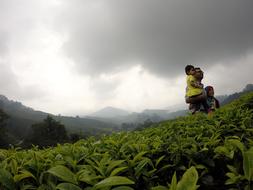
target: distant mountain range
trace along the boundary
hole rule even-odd
[[[94,119],[95,118],[88,118],[74,117],[58,116],[48,113],[40,111],[37,111],[29,107],[25,106],[21,103],[16,101],[10,100],[6,97],[0,94],[0,109],[1,109],[10,116],[10,118],[7,124],[7,128],[10,133],[17,139],[22,139],[29,134],[30,126],[35,123],[42,122],[48,115],[52,116],[55,120],[59,121],[64,124],[66,128],[69,133],[81,133],[88,136],[100,134],[105,133],[110,133],[113,131],[118,130],[118,126],[112,123]]]
[[[38,111],[23,105],[22,103],[16,101],[10,100],[6,97],[4,95],[0,95],[0,108],[10,116],[7,126],[10,133],[16,138],[21,139],[28,135],[30,128],[32,124],[40,122],[45,119],[47,115],[51,115],[55,120],[59,121],[64,124],[66,128],[69,133],[80,133],[88,135],[107,134],[116,131],[122,130],[122,126],[127,126],[125,125],[136,127],[140,124],[147,122],[145,121],[158,122],[164,120],[172,119],[179,116],[183,116],[187,114],[188,110],[180,110],[171,112],[169,109],[159,110],[161,109],[147,109],[140,113],[135,112],[131,113],[125,110],[111,107],[107,107],[92,114],[88,116],[82,117],[75,117],[57,116],[46,112]],[[253,91],[253,84],[248,84],[241,92],[237,92],[230,95],[216,96],[222,106],[236,99],[241,95],[248,92]]]
[[[115,125],[122,126],[122,124],[129,123],[136,124],[136,126],[145,122],[146,121],[158,122],[166,119],[170,119],[175,117],[178,116],[182,116],[186,114],[185,110],[181,111],[171,112],[169,110],[165,109],[164,110],[160,109],[147,109],[139,113],[135,112],[129,112],[125,110],[112,107],[107,107],[91,114],[87,116],[86,117],[86,118],[90,118],[106,122],[114,123]]]
[[[247,84],[243,90],[239,92],[235,92],[235,93],[229,95],[217,96],[216,98],[219,100],[221,105],[224,105],[229,103],[238,98],[243,94],[253,91],[253,84]]]
[[[111,111],[109,115],[105,113],[106,109],[103,109],[103,115],[100,115],[100,117],[94,117],[93,115],[87,116],[85,117],[96,119],[104,122],[108,122],[113,123],[116,125],[121,126],[125,124],[131,124],[137,127],[137,126],[142,124],[147,121],[154,122],[158,122],[164,120],[172,119],[179,116],[183,116],[187,114],[187,110],[180,110],[175,112],[171,112],[168,110],[152,109],[148,109],[141,112],[140,113],[134,112],[126,114],[127,111],[121,113],[125,113],[120,115],[116,113],[115,112],[115,116]],[[99,110],[98,113],[102,113]],[[114,109],[112,110],[116,110],[118,109]],[[106,115],[107,117],[104,116]]]
[[[121,116],[126,116],[130,114],[129,112],[125,110],[112,107],[106,107],[98,111],[91,114],[91,115],[89,116],[94,117],[109,118]]]
[[[94,113],[89,116],[88,117],[97,119],[101,121],[113,123],[117,125],[121,125],[127,123],[141,124],[148,120],[154,122],[158,122],[164,120],[172,119],[181,116],[185,116],[189,112],[185,109],[180,109],[176,111],[169,111],[172,110],[177,110],[174,108],[178,107],[177,108],[183,107],[183,103],[182,105],[178,105],[174,106],[170,109],[170,106],[163,110],[161,109],[147,109],[139,113],[134,112],[130,113],[125,110],[109,107],[105,108]],[[248,92],[253,91],[253,84],[248,84],[242,91],[233,93],[234,94],[217,96],[216,97],[219,101],[221,105],[224,105],[229,103],[236,99],[241,95]]]

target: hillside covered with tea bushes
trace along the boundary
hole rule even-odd
[[[22,150],[18,148],[0,150],[0,189],[11,190],[15,189],[64,190],[93,190],[97,189],[110,190],[129,190],[138,189],[166,190],[223,189],[252,189],[253,169],[253,93],[249,93],[216,111],[213,115],[198,114],[159,123],[140,131],[119,133],[103,137],[99,140],[92,138],[79,141],[74,144],[66,144],[42,150],[35,147],[28,150]]]

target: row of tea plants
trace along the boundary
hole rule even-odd
[[[224,189],[252,189],[253,171],[253,92],[216,111],[213,115],[198,114],[162,122],[140,131],[118,133],[108,136],[104,136],[98,140],[94,138],[79,141],[74,144],[66,144],[41,150],[36,147],[28,150],[23,150],[16,148],[5,150],[0,150],[0,189],[11,190],[15,189],[64,190],[93,190],[98,189],[129,190],[138,189],[165,190]]]

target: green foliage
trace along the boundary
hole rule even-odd
[[[76,185],[69,183],[59,183],[61,184],[57,185],[56,189],[61,190],[83,190],[81,188]]]
[[[183,190],[208,189],[252,189],[253,171],[253,94],[248,94],[216,111],[213,115],[197,114],[193,116],[182,117],[172,120],[159,123],[139,131],[125,132],[104,136],[99,139],[91,138],[80,140],[73,144],[56,145],[54,148],[40,149],[36,146],[30,149],[24,150],[12,148],[8,150],[0,150],[0,189],[46,189],[50,190],[57,189],[63,190],[72,189],[80,189],[131,190],[135,189],[170,190]],[[49,128],[60,124],[49,118],[37,126],[43,126],[38,134],[57,138],[56,129]],[[45,128],[49,130],[43,133]]]
[[[9,141],[6,137],[6,133],[7,135],[6,131],[7,131],[5,127],[6,126],[6,122],[9,117],[1,108],[0,110],[0,147],[6,147],[8,145],[8,141]]]
[[[55,176],[56,176],[62,180],[68,182],[75,184],[77,184],[76,176],[66,167],[61,165],[57,165],[59,166],[56,166],[52,168],[50,168],[47,172]]]
[[[187,170],[184,174],[182,178],[177,185],[177,186],[176,190],[196,190],[197,188],[198,174],[195,168],[196,167],[191,167],[191,168]]]
[[[253,179],[253,150],[252,148],[249,150],[244,152],[243,155],[243,169],[245,177],[248,181],[252,181]]]
[[[37,145],[41,147],[51,146],[55,146],[58,143],[62,143],[67,141],[68,139],[67,133],[64,125],[63,125],[59,122],[55,120],[50,116],[48,115],[46,119],[42,122],[41,123],[33,124],[31,128],[32,129],[32,133],[29,138],[26,142],[28,144],[33,144]]]
[[[5,120],[9,118],[9,117],[1,108],[0,111],[0,124],[2,124]]]
[[[193,165],[191,168],[187,169],[185,173],[183,175],[181,180],[177,183],[176,171],[174,174],[172,178],[171,185],[170,183],[169,188],[165,187],[166,186],[161,186],[153,187],[152,190],[195,190],[199,187],[197,185],[198,177],[198,173],[195,167]]]
[[[170,188],[169,190],[177,190],[177,182],[176,171],[173,176],[171,181]]]
[[[4,169],[0,169],[0,182],[1,186],[0,187],[1,187],[5,188],[9,190],[15,189],[15,185],[14,180],[10,172]],[[3,188],[0,188],[1,189]]]
[[[94,186],[96,190],[97,189],[104,189],[104,188],[113,186],[118,185],[130,185],[135,183],[133,181],[128,179],[129,178],[118,176],[111,176],[113,177],[109,177],[101,181]]]

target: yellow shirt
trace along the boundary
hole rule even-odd
[[[195,95],[200,95],[202,93],[203,89],[199,88],[197,88],[191,85],[192,82],[197,82],[196,78],[192,75],[187,75],[187,87],[186,96],[188,97],[197,96]]]

